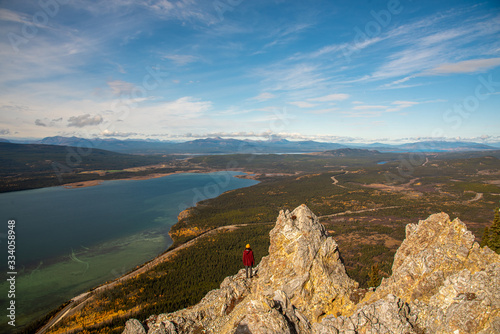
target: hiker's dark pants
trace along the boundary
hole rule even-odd
[[[246,274],[246,278],[251,278],[252,276],[252,266],[245,266]]]

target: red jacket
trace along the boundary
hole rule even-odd
[[[243,262],[244,266],[253,266],[254,264],[254,260],[253,251],[250,249],[245,249],[243,252]]]

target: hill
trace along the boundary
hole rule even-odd
[[[134,139],[120,140],[112,138],[106,139],[86,139],[75,137],[66,137],[56,136],[43,139],[35,143],[42,144],[81,147],[93,147],[116,152],[135,154],[241,154],[286,153],[299,153],[318,152],[346,148],[375,150],[387,152],[451,152],[484,151],[498,149],[498,147],[479,143],[456,141],[425,141],[395,145],[379,143],[367,144],[334,143],[311,141],[291,141],[284,139],[271,138],[270,140],[243,140],[227,138],[208,138],[182,142],[151,140],[140,140]]]
[[[343,157],[351,156],[362,157],[373,157],[377,156],[380,157],[382,156],[380,152],[376,150],[359,149],[351,148],[342,148],[344,149],[328,150],[320,153],[318,154],[326,156]]]
[[[461,152],[466,151],[478,151],[493,150],[497,148],[489,145],[471,142],[465,142],[431,141],[422,141],[422,142],[399,145],[398,148],[406,150],[429,151],[457,151]]]
[[[65,137],[57,136],[55,137],[48,137],[36,142],[40,144],[71,146],[77,147],[82,145],[95,147],[106,150],[124,153],[141,154],[200,154],[257,153],[284,153],[307,152],[320,151],[345,147],[344,145],[332,143],[323,143],[311,141],[289,141],[284,139],[278,140],[260,141],[214,138],[199,139],[183,142],[140,140],[95,139],[86,139],[75,137]]]
[[[114,179],[142,175],[146,172],[140,173],[125,170],[127,169],[159,164],[165,168],[157,168],[155,172],[170,172],[178,170],[168,164],[174,157],[148,156],[141,156],[117,153],[89,147],[85,148],[79,147],[31,144],[0,143],[0,178],[0,192],[11,191],[61,185],[68,183],[99,179]]]

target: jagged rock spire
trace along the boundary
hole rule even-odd
[[[291,212],[280,212],[275,227],[270,233],[270,242],[269,255],[262,259],[257,283],[254,290],[265,295],[270,295],[276,290],[282,290],[296,307],[314,322],[327,313],[341,312],[354,306],[349,297],[352,290],[357,288],[358,284],[347,276],[344,266],[341,262],[337,244],[333,238],[328,236],[323,225],[319,223],[318,219],[308,207],[303,204]]]

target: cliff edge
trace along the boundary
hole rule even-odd
[[[486,247],[480,248],[471,233],[458,218],[452,221],[445,213],[435,214],[417,224],[409,224],[406,229],[406,238],[396,253],[391,277],[383,280],[379,287],[363,296],[364,292],[358,289],[358,283],[349,278],[342,263],[337,245],[307,206],[301,205],[291,212],[280,212],[275,227],[270,233],[269,253],[256,268],[257,276],[246,280],[244,269],[223,281],[219,289],[210,291],[197,305],[171,313],[150,316],[144,324],[135,319],[129,319],[123,334],[244,333],[313,333],[317,334],[344,333],[482,333],[500,333],[500,256]]]

